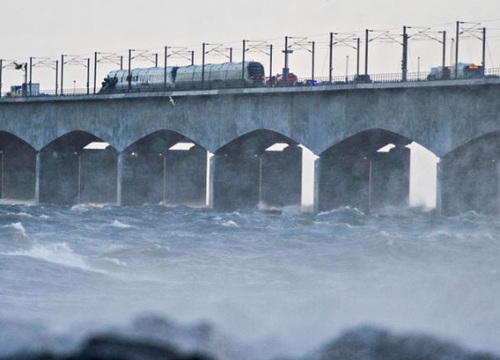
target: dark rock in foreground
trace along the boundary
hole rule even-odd
[[[6,360],[103,360],[213,360],[207,355],[192,353],[184,354],[175,348],[170,346],[156,344],[151,342],[140,341],[114,336],[97,336],[89,339],[76,354],[66,355],[42,354],[29,356],[25,354],[6,358]]]
[[[474,353],[452,343],[439,340],[430,336],[420,335],[394,335],[387,331],[375,328],[368,327],[364,327],[353,330],[347,332],[312,355],[304,358],[306,360],[500,360],[500,358],[494,355],[485,353]]]
[[[278,359],[272,355],[280,353],[269,344],[254,344],[250,346],[235,342],[226,335],[220,333],[209,324],[203,323],[193,326],[181,326],[161,317],[153,316],[142,316],[129,327],[91,335],[84,341],[71,348],[61,346],[61,342],[55,342],[56,346],[50,346],[50,338],[46,338],[45,347],[24,348],[24,350],[8,356],[0,356],[0,360],[263,360]],[[473,352],[453,343],[440,340],[431,336],[416,334],[394,334],[375,327],[361,327],[345,332],[336,339],[304,357],[297,354],[284,354],[278,360],[431,360],[500,360],[497,355],[479,352]],[[21,336],[22,331],[16,331]]]

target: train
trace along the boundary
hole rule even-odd
[[[482,66],[477,65],[470,63],[460,63],[450,66],[440,66],[431,68],[430,74],[427,76],[427,80],[431,81],[436,80],[465,79],[473,79],[480,78],[484,76],[484,70]]]
[[[167,90],[225,89],[241,87],[319,85],[317,81],[311,79],[301,83],[295,74],[289,73],[287,79],[280,74],[266,78],[264,67],[261,63],[254,61],[246,62],[230,62],[214,64],[141,68],[115,70],[110,72],[103,81],[100,94],[131,92],[141,92]],[[439,66],[431,68],[427,77],[427,81],[458,79],[474,79],[485,76],[483,67],[470,63],[459,63],[451,66]],[[375,82],[368,76],[360,75],[354,78],[353,83],[368,83]],[[329,84],[329,82],[323,82],[320,84]]]
[[[264,67],[261,63],[253,61],[235,63],[230,62],[215,64],[163,67],[138,68],[129,70],[115,70],[110,72],[103,81],[101,89],[99,93],[116,93],[130,91],[150,91],[170,89],[171,90],[183,90],[200,89],[245,87],[260,86],[265,83],[265,72]]]

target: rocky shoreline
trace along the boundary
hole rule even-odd
[[[186,327],[180,326],[162,318],[153,316],[146,316],[137,320],[129,330],[91,334],[81,344],[71,351],[62,353],[55,350],[20,350],[5,356],[0,356],[0,360],[257,360],[264,359],[287,360],[459,360],[500,360],[499,356],[489,353],[471,351],[453,343],[437,339],[431,336],[419,334],[394,334],[383,329],[372,327],[360,327],[346,331],[334,340],[306,355],[287,354],[277,357],[261,349],[257,351],[238,344],[219,332],[210,325],[202,324]]]

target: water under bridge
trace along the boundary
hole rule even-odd
[[[129,205],[156,203],[210,206],[220,210],[251,208],[260,203],[276,206],[298,205],[301,201],[304,147],[316,154],[314,177],[314,205],[316,210],[323,211],[346,205],[372,210],[388,205],[409,205],[410,150],[407,145],[415,141],[441,158],[438,167],[438,205],[446,214],[474,210],[487,213],[498,213],[500,204],[500,78],[479,79],[408,83],[330,85],[317,87],[266,88],[191,91],[4,99],[0,101],[1,198],[54,204],[106,203]],[[285,144],[283,151],[266,151],[275,143]],[[98,142],[110,144],[104,149],[89,148],[89,144]],[[193,143],[188,150],[179,150],[177,144]],[[377,151],[389,144],[395,145],[388,153]]]

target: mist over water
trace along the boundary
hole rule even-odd
[[[417,209],[390,209],[378,214],[366,215],[354,209],[344,208],[316,215],[300,212],[298,208],[287,208],[282,212],[219,213],[212,210],[162,206],[116,207],[76,206],[72,207],[4,205],[0,210],[0,357],[22,349],[44,347],[61,351],[75,345],[89,332],[107,329],[128,329],[137,317],[154,314],[184,326],[207,322],[250,354],[259,359],[284,354],[296,356],[308,353],[334,338],[347,329],[368,324],[399,333],[422,333],[451,341],[474,350],[500,351],[500,222],[495,218],[469,213],[454,217],[444,217]],[[265,356],[255,349],[265,349]]]

